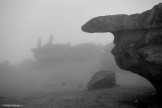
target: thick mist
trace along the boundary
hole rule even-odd
[[[153,86],[145,79],[133,73],[121,69],[117,66],[111,51],[114,46],[113,42],[114,38],[111,33],[94,33],[89,34],[82,31],[81,26],[90,19],[97,16],[121,14],[128,14],[140,13],[151,8],[161,2],[161,0],[147,1],[149,0],[125,0],[121,1],[117,0],[67,0],[69,1],[63,0],[0,0],[0,75],[0,107],[6,104],[18,104],[26,106],[25,108],[70,108],[90,108],[88,107],[97,108],[108,104],[110,105],[102,107],[112,107],[115,102],[119,105],[118,100],[122,100],[129,98],[137,100],[136,96],[141,93],[147,92],[148,93],[154,91]],[[102,70],[111,71],[115,73],[116,77],[114,87],[92,91],[86,88],[93,75]]]
[[[160,2],[162,0],[152,0],[148,2],[147,0],[126,0],[122,1],[114,0],[103,0],[102,2],[97,0],[67,0],[69,1],[61,0],[0,0],[0,50],[1,54],[0,55],[0,61],[9,60],[11,64],[16,64],[20,63],[23,59],[32,58],[32,54],[29,50],[35,46],[36,41],[40,36],[45,44],[48,36],[52,34],[56,43],[70,43],[74,45],[86,42],[91,42],[97,44],[101,44],[105,45],[113,41],[113,37],[111,33],[101,34],[91,34],[83,33],[80,28],[85,22],[94,17],[102,15],[126,14],[130,14],[139,13],[149,9]]]
[[[145,85],[152,86],[149,82],[135,74],[119,69],[115,62],[113,57],[111,53],[111,50],[114,45],[112,43],[105,46],[97,44],[89,43],[85,43],[72,46],[69,44],[50,44],[48,43],[44,45],[31,50],[33,53],[34,59],[27,59],[23,61],[17,65],[10,65],[7,61],[0,63],[0,84],[1,88],[0,92],[0,96],[18,96],[37,94],[42,93],[55,92],[66,91],[83,90],[87,90],[87,84],[90,80],[93,74],[101,70],[115,71],[116,75],[117,84],[122,85]]]

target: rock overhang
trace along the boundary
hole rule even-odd
[[[124,14],[112,15],[100,16],[93,18],[83,25],[81,29],[82,29],[82,31],[90,33],[94,33],[99,32],[99,33],[106,32],[112,32],[124,30],[144,29],[149,29],[162,27],[162,3],[157,4],[159,5],[154,6],[151,10],[145,11],[144,12],[140,14],[136,14],[128,15]]]
[[[161,51],[162,45],[162,3],[161,3],[151,8],[153,9],[144,12],[140,14],[124,15],[125,14],[115,15],[101,16],[94,18],[93,18],[86,23],[81,27],[84,32],[93,33],[111,32],[114,36],[114,42],[115,46],[112,51],[112,53],[118,66],[123,69],[134,72],[147,79],[151,82],[156,89],[158,93],[162,96],[162,69],[161,65],[162,61],[162,49]]]

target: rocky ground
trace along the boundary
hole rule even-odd
[[[111,88],[104,89],[100,90],[89,90],[88,91],[87,86],[88,81],[89,83],[90,77],[86,78],[85,76],[81,78],[81,74],[80,77],[74,78],[70,76],[66,79],[62,76],[53,77],[49,78],[49,77],[45,78],[45,75],[44,73],[42,77],[38,76],[33,78],[33,79],[29,77],[26,78],[30,78],[30,81],[24,83],[22,79],[15,81],[15,87],[13,83],[10,84],[8,89],[4,89],[1,85],[0,94],[0,107],[5,108],[12,108],[14,107],[10,105],[21,105],[18,107],[27,108],[141,108],[147,108],[148,105],[151,108],[157,107],[162,108],[156,103],[156,99],[152,98],[155,93],[155,89],[153,87],[148,81],[141,77],[135,74],[118,72],[117,74],[116,72],[116,81],[117,85]],[[25,77],[22,78],[25,80]],[[46,79],[44,81],[43,78],[44,78]],[[2,78],[1,81],[3,81]]]
[[[8,106],[2,106],[6,104],[14,105],[12,104],[19,105],[23,105],[18,107],[27,108],[162,108],[157,104],[152,97],[155,93],[154,88],[150,87],[150,86],[130,85],[118,85],[118,86],[111,88],[107,89],[88,91],[85,87],[67,88],[61,88],[53,89],[51,88],[45,91],[38,91],[34,93],[30,94],[27,94],[15,97],[16,96],[5,97],[1,97],[0,100],[0,104],[2,108],[4,108]]]

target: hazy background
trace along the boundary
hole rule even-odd
[[[89,34],[82,32],[80,28],[85,22],[94,17],[101,15],[125,14],[130,14],[139,13],[151,9],[154,5],[158,4],[162,0],[101,0],[46,0],[0,0],[0,62],[7,59],[13,64],[18,63],[22,60],[28,58],[32,58],[31,48],[36,47],[38,37],[41,37],[43,41],[43,44],[47,42],[48,39],[51,34],[54,36],[54,43],[70,43],[73,45],[85,42],[91,42],[105,45],[113,41],[113,37],[111,33],[99,34]]]
[[[54,92],[54,90],[59,89],[58,91],[66,89],[85,89],[93,74],[101,70],[115,71],[117,84],[138,85],[143,86],[150,85],[150,83],[141,77],[129,72],[119,69],[115,62],[113,55],[111,54],[111,50],[114,46],[112,42],[114,38],[111,33],[96,33],[92,34],[83,32],[81,30],[81,26],[90,19],[97,16],[102,15],[125,14],[130,14],[139,13],[151,9],[153,6],[158,4],[162,0],[123,0],[121,1],[113,0],[52,0],[0,0],[0,89],[0,97],[14,95],[18,96],[25,94],[48,92]],[[40,38],[41,36],[43,44],[41,48],[36,48],[39,36]],[[48,41],[51,34],[54,38],[54,44],[46,44]],[[13,64],[17,65],[11,65],[7,62],[1,62],[7,60]],[[36,58],[34,60],[30,58]],[[30,50],[34,48],[34,50]]]

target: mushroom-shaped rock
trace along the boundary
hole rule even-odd
[[[162,3],[161,3],[151,8],[153,9],[144,12],[140,14],[125,15],[119,14],[121,15],[118,15],[100,16],[92,19],[82,26],[82,30],[86,32],[92,33],[99,32],[111,32],[114,36],[114,42],[115,46],[112,50],[112,54],[114,55],[116,63],[120,68],[131,71],[149,80],[155,88],[157,92],[161,97],[162,95]]]
[[[101,70],[103,71],[100,71],[94,74],[91,79],[87,86],[88,89],[90,90],[101,89],[105,88],[109,88],[115,85],[116,85],[116,81],[115,77],[116,77],[115,73],[111,71]]]

